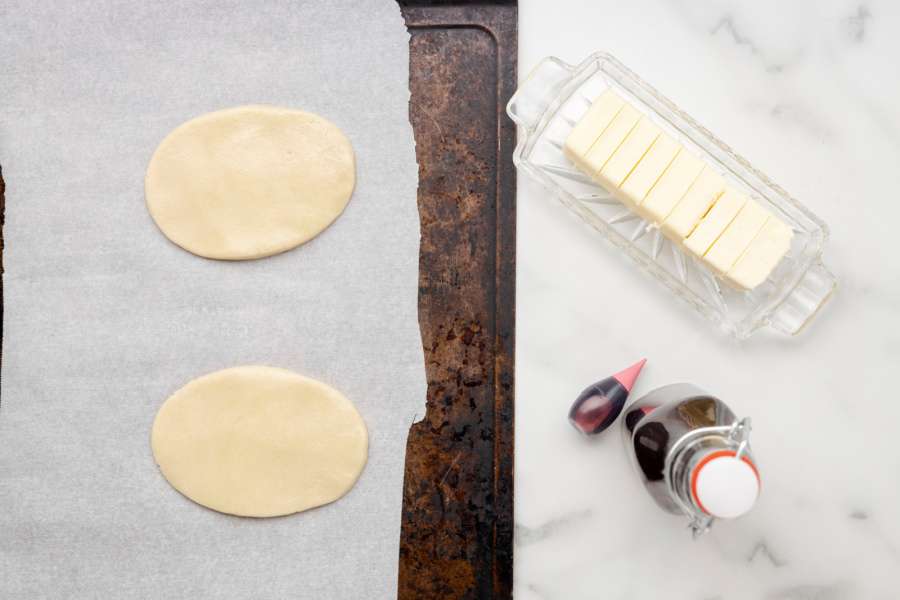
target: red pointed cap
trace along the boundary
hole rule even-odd
[[[627,368],[613,375],[614,378],[629,392],[630,392],[646,361],[646,359],[641,359],[641,360]]]

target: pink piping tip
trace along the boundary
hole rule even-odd
[[[629,393],[646,362],[646,359],[641,359],[641,360],[627,368],[613,375],[613,379],[614,377]]]

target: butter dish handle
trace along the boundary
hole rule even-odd
[[[770,326],[788,335],[797,335],[812,319],[833,294],[836,288],[836,278],[827,268],[820,257],[806,271],[792,291],[775,310],[769,320]]]
[[[538,124],[559,95],[560,90],[572,79],[574,67],[554,57],[547,57],[540,62],[529,74],[512,97],[507,106],[507,112],[515,123],[524,128],[530,133]]]

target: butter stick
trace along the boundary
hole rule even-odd
[[[697,257],[703,257],[709,249],[735,218],[748,199],[745,195],[729,187],[718,199],[709,212],[700,222],[691,234],[684,241],[684,247]]]
[[[586,171],[593,177],[597,176],[640,119],[640,113],[630,105],[625,104],[609,125],[591,147],[584,159]]]
[[[725,182],[717,173],[706,165],[699,176],[692,184],[689,190],[680,200],[671,212],[667,215],[662,223],[661,228],[664,234],[671,239],[679,241],[688,237],[702,218],[709,210],[725,189]]]
[[[704,255],[704,261],[712,267],[718,274],[725,274],[749,246],[771,215],[757,203],[751,199],[747,201],[734,219]]]
[[[682,148],[664,173],[651,189],[639,206],[638,212],[653,222],[662,223],[688,190],[703,168],[702,161],[683,148]]]
[[[639,205],[644,199],[650,190],[666,170],[680,150],[680,145],[667,135],[662,133],[621,185],[620,196],[626,204],[632,207]]]
[[[738,289],[749,290],[765,281],[789,249],[793,233],[789,227],[754,200],[728,185],[714,169],[663,132],[660,128],[612,90],[608,90],[597,98],[566,139],[563,152],[576,166],[650,223],[660,228],[663,234],[693,255],[730,285]]]
[[[588,111],[576,125],[564,143],[564,154],[581,168],[584,163],[584,159],[591,147],[612,121],[624,105],[624,100],[610,89],[606,91],[595,99]]]
[[[748,290],[753,289],[765,281],[790,248],[793,232],[786,224],[775,217],[771,216],[749,246],[728,271],[725,278],[730,284],[741,289]]]
[[[648,119],[641,118],[619,147],[596,176],[597,180],[607,189],[617,189],[638,164],[661,133],[660,129]]]

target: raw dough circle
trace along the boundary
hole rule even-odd
[[[191,381],[165,401],[156,416],[151,435],[152,451],[163,475],[174,488],[195,502],[217,511],[241,516],[268,517],[290,514],[333,502],[348,492],[358,479],[367,460],[368,438],[366,427],[354,405],[338,391],[325,384],[284,369],[260,366],[241,366],[215,372]]]
[[[208,258],[234,260],[261,258],[282,252],[306,242],[326,229],[343,211],[355,187],[355,159],[350,141],[337,126],[317,115],[301,111],[267,106],[244,106],[206,114],[182,124],[163,140],[150,161],[145,180],[145,195],[150,214],[164,234],[174,243],[195,254]]]

